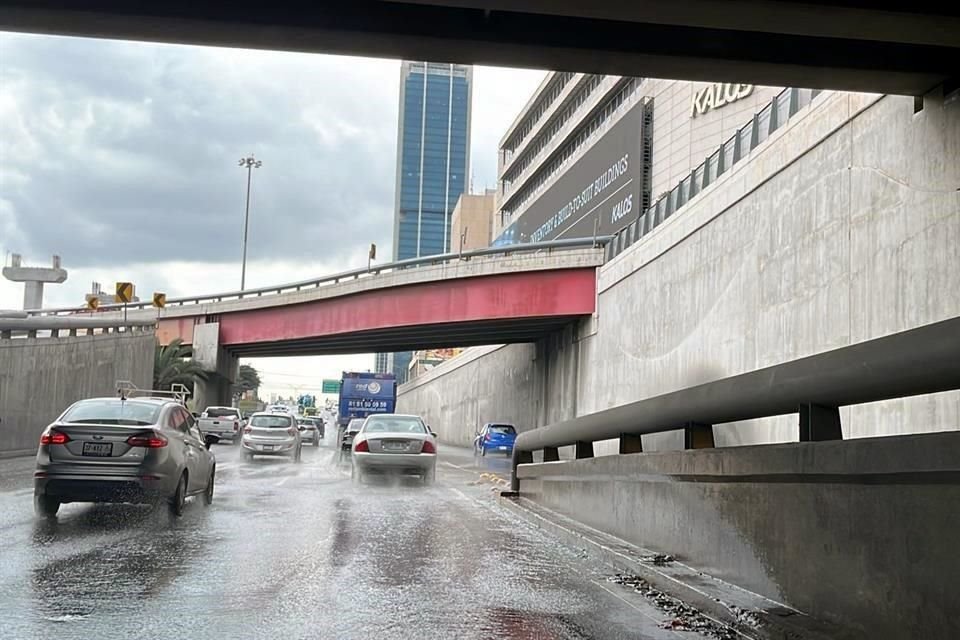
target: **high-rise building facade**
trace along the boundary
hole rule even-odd
[[[450,250],[452,212],[461,194],[468,190],[472,85],[472,66],[416,61],[403,61],[401,68],[394,231],[394,258],[398,260],[444,253]],[[406,381],[411,353],[396,353],[389,364],[378,356],[378,369],[382,363],[397,375],[398,381]]]

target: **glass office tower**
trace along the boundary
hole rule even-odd
[[[468,189],[472,74],[472,67],[457,64],[404,61],[401,67],[396,188],[393,247],[396,260],[446,253],[451,247],[450,229],[452,213],[459,196]],[[391,363],[378,357],[378,370],[383,364],[397,375],[398,381],[406,381],[411,353],[394,353]]]

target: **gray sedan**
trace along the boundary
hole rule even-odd
[[[393,414],[376,414],[368,417],[357,435],[353,438],[352,451],[352,476],[355,482],[362,482],[366,475],[376,473],[396,473],[420,476],[426,485],[435,481],[437,444],[436,437],[418,416]]]
[[[49,517],[56,515],[61,504],[72,502],[117,502],[150,503],[167,499],[175,516],[182,514],[186,496],[202,494],[206,504],[212,503],[216,463],[208,447],[219,440],[215,435],[202,436],[192,416],[181,404],[169,399],[139,398],[135,399],[101,398],[80,401],[72,405],[41,434],[34,477],[34,502],[38,514]]]
[[[288,413],[261,412],[253,414],[243,432],[241,444],[245,459],[249,461],[255,456],[279,456],[288,457],[299,463],[301,459],[302,444],[295,417]]]

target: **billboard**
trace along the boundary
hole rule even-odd
[[[648,123],[650,109],[645,102],[639,102],[612,127],[575,163],[565,170],[559,180],[541,194],[494,242],[494,246],[509,244],[586,237],[612,234],[635,220],[649,200],[649,168],[645,166],[650,153],[644,154],[644,147],[649,145]]]

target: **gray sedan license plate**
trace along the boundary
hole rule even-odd
[[[271,451],[274,449],[274,445],[263,445],[263,447],[262,447],[264,451]]]
[[[82,455],[87,456],[104,457],[108,457],[112,455],[112,443],[102,443],[84,442],[82,449]]]

